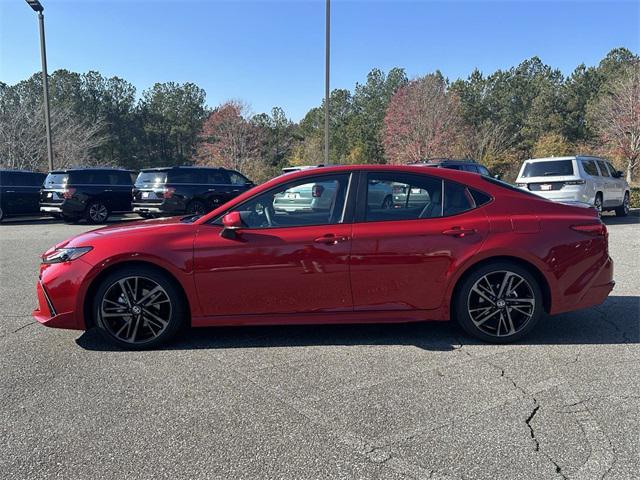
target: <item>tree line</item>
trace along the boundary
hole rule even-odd
[[[330,160],[336,164],[383,163],[404,164],[435,157],[474,158],[511,179],[524,158],[584,153],[609,156],[631,181],[637,178],[640,160],[640,58],[624,47],[610,51],[596,66],[579,65],[568,77],[534,57],[511,68],[486,75],[476,69],[465,79],[450,81],[438,71],[410,80],[402,67],[385,72],[375,68],[352,90],[335,88],[330,95]],[[242,101],[229,101],[212,108],[207,106],[205,90],[192,83],[157,83],[137,96],[136,88],[121,77],[105,77],[95,70],[83,74],[60,69],[50,75],[50,100],[56,166],[108,165],[132,168],[190,164],[223,166],[237,169],[257,181],[266,180],[288,165],[318,164],[324,162],[324,103],[309,110],[300,122],[292,122],[280,106],[267,113],[254,113]],[[0,168],[47,169],[40,73],[13,85],[0,82]]]

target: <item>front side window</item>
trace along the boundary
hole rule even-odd
[[[276,188],[253,198],[232,210],[240,213],[242,220],[246,227],[254,229],[261,228],[291,227],[334,224],[342,221],[349,178],[349,174],[339,174],[319,177],[300,179]]]
[[[600,170],[600,172],[603,177],[610,177],[610,175],[605,162],[600,160],[597,162]]]
[[[433,177],[422,175],[383,173],[370,173],[367,180],[367,194],[364,220],[368,222],[383,221],[408,220],[437,217],[442,216],[442,180]]]
[[[595,161],[591,160],[586,160],[582,162],[583,170],[584,168],[585,173],[591,176],[599,176],[598,170]]]
[[[247,178],[236,172],[230,171],[229,173],[228,171],[230,182],[233,185],[244,185],[250,182]]]

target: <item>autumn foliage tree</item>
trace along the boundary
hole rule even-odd
[[[261,154],[261,150],[263,143],[263,130],[259,125],[252,121],[246,105],[237,101],[229,101],[216,108],[203,123],[200,135],[200,140],[195,159],[195,163],[199,165],[217,166],[237,170],[255,180],[260,181],[266,166]]]
[[[398,90],[389,103],[384,122],[384,145],[389,163],[404,164],[416,162],[426,158],[453,156],[463,131],[462,119],[458,97],[448,92],[446,79],[437,72],[412,81]]]

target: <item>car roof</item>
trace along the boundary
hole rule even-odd
[[[213,170],[234,171],[223,167],[201,166],[170,166],[168,167],[153,167],[140,169],[140,172],[164,172],[172,170],[180,169],[189,170]]]
[[[137,171],[122,168],[114,167],[71,167],[73,168],[54,170],[47,172],[50,174],[61,174],[77,172],[96,171],[119,172],[134,173]]]
[[[524,161],[528,162],[543,161],[566,160],[594,160],[609,161],[605,158],[596,156],[584,155],[575,155],[573,156],[549,157],[531,158]]]

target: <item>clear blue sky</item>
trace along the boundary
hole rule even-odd
[[[193,82],[206,89],[208,105],[213,106],[227,99],[244,99],[256,113],[269,110],[274,105],[282,106],[291,118],[298,121],[308,109],[322,102],[324,83],[324,1],[244,1],[42,0],[45,10],[49,71],[61,68],[82,72],[94,69],[106,75],[123,77],[137,86],[138,92],[161,81]],[[363,82],[370,68],[404,67],[411,78],[438,69],[451,79],[467,76],[475,66],[485,73],[515,65],[535,54],[567,75],[579,64],[595,65],[613,47],[623,46],[639,52],[640,1],[439,1],[332,1],[332,88],[353,88],[357,81]],[[0,0],[0,80],[12,84],[40,70],[37,18],[23,0]]]

